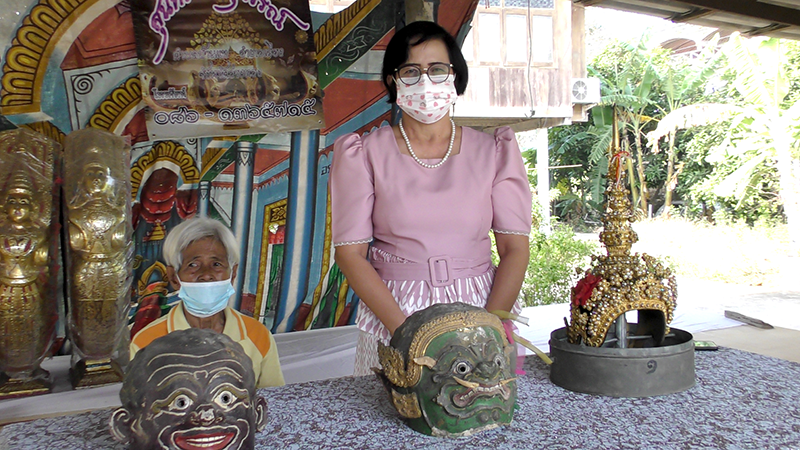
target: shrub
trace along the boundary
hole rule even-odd
[[[570,227],[560,223],[554,223],[552,232],[549,236],[534,229],[530,239],[530,259],[519,298],[523,306],[534,306],[569,302],[571,289],[579,278],[578,271],[589,264],[591,254],[598,253],[599,242],[587,241],[578,239]]]

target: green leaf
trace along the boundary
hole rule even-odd
[[[714,193],[721,197],[733,197],[737,199],[742,198],[756,168],[766,159],[766,153],[760,153],[751,159],[743,163],[740,167],[723,179],[721,183],[714,189]]]
[[[613,112],[613,106],[609,105],[602,105],[600,106],[594,106],[591,110],[593,121],[596,127],[612,126],[613,122],[614,113]]]

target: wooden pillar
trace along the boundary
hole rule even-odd
[[[548,128],[540,128],[535,131],[537,161],[536,165],[537,169],[537,195],[541,210],[541,222],[539,225],[539,231],[549,236],[551,233],[550,218],[551,218],[549,193],[550,189],[549,176],[549,153]]]
[[[405,0],[405,9],[406,23],[409,23],[417,21],[434,21],[435,23],[437,17],[438,1],[418,0]]]
[[[430,21],[437,22],[437,15],[439,0],[407,0],[397,4],[395,28],[397,31],[407,24],[417,21]],[[391,115],[390,120],[392,124],[397,124],[401,115],[399,109],[396,104],[392,104]],[[405,9],[402,14],[400,12],[401,8]]]

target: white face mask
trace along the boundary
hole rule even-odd
[[[436,123],[444,117],[457,99],[457,93],[454,83],[454,75],[449,76],[444,82],[433,84],[427,76],[423,75],[418,83],[408,86],[400,81],[396,81],[397,91],[397,105],[407,114],[418,121],[427,124]]]
[[[233,287],[231,278],[214,282],[188,282],[180,281],[181,285],[178,294],[183,303],[184,309],[195,317],[206,318],[214,315],[223,310],[228,304],[229,300],[236,291]]]

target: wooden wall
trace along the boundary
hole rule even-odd
[[[526,46],[527,35],[513,35],[511,28],[506,26],[506,17],[510,14],[526,14],[525,9],[516,9],[499,0],[494,0],[488,8],[483,0],[479,3],[473,23],[473,30],[467,38],[464,48],[470,68],[470,82],[466,93],[459,101],[456,108],[456,116],[467,116],[506,117],[523,115],[544,118],[561,118],[568,124],[573,118],[580,119],[582,114],[574,114],[570,93],[572,77],[585,75],[585,67],[583,7],[574,5],[568,0],[553,0],[553,9],[531,9],[531,15],[552,16],[552,61],[506,62],[511,46]],[[487,38],[486,33],[495,29],[485,27],[481,20],[487,14],[499,14],[501,38],[495,55],[481,54],[481,40]],[[534,41],[532,46],[545,45],[550,43]]]

